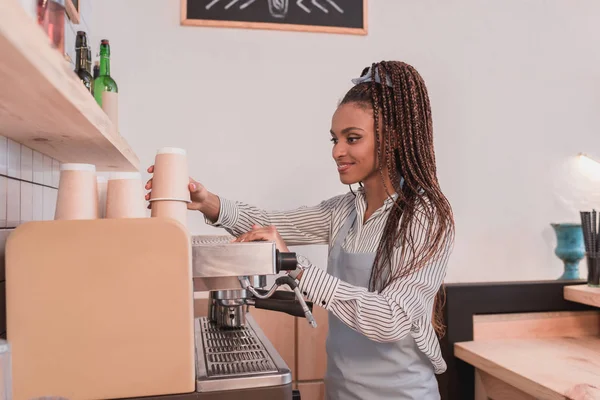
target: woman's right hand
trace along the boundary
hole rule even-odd
[[[209,196],[208,190],[201,184],[197,182],[190,177],[188,187],[190,194],[191,203],[186,204],[189,210],[201,210],[203,205],[207,200]],[[145,198],[148,202],[150,200],[152,185],[152,177],[145,186],[145,189],[150,191],[146,194]],[[147,172],[151,173],[155,170],[153,165],[147,169]],[[148,207],[149,209],[151,206],[151,202]]]

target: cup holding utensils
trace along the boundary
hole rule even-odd
[[[600,220],[596,211],[592,210],[593,211],[581,211],[580,213],[581,223],[585,246],[585,254],[588,268],[587,285],[593,287],[600,287],[600,245],[599,226]]]

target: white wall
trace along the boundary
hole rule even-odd
[[[507,0],[494,2],[477,0],[437,1],[370,0],[368,36],[361,36],[189,27],[179,26],[179,0],[105,0],[94,3],[93,43],[106,36],[112,43],[112,71],[120,90],[120,129],[146,166],[151,165],[157,147],[178,146],[189,149],[191,175],[218,194],[276,210],[311,204],[348,190],[340,184],[330,154],[329,123],[337,101],[350,86],[350,80],[372,61],[398,58],[414,65],[426,79],[432,103],[438,167],[441,183],[454,208],[457,226],[457,243],[449,264],[448,281],[553,279],[562,272],[562,264],[553,254],[556,242],[549,223],[577,220],[581,200],[599,199],[595,191],[583,198],[591,189],[567,168],[580,150],[600,155],[599,36],[600,1]],[[214,229],[205,226],[200,215],[189,215],[192,233],[214,233]],[[314,262],[325,266],[325,248],[309,249]]]

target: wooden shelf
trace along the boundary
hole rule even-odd
[[[455,356],[472,365],[476,368],[535,398],[552,399],[565,399],[566,393],[572,393],[575,388],[587,388],[593,391],[600,381],[600,337],[587,336],[589,337],[562,337],[531,339],[479,340],[467,342],[455,343],[454,348]]]
[[[120,136],[110,120],[76,76],[71,66],[56,49],[52,48],[46,35],[16,0],[4,0],[0,14],[0,117],[0,134],[63,162],[78,162],[94,164],[99,171],[121,170],[126,171],[139,171],[139,160],[124,138]]]
[[[600,288],[596,288],[585,285],[574,285],[570,286],[564,286],[564,298],[567,300],[580,303],[597,307],[600,307]]]

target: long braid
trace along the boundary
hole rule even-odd
[[[346,95],[341,104],[353,102],[372,109],[373,113],[378,167],[388,197],[391,189],[398,195],[387,219],[377,251],[368,289],[381,291],[394,280],[411,274],[444,255],[454,236],[454,219],[450,204],[440,189],[436,171],[431,110],[427,89],[421,75],[411,66],[402,62],[383,62],[371,64],[370,73],[371,81],[355,85]],[[433,326],[440,337],[444,331],[441,309],[445,292],[441,288],[433,306]],[[400,266],[392,266],[392,255],[396,246],[402,246],[407,250],[401,252]],[[422,244],[414,236],[417,227],[426,229]],[[393,187],[388,189],[384,175],[387,169]],[[388,79],[392,86],[376,83],[376,74],[384,84]],[[417,214],[422,214],[424,222],[419,218]],[[405,181],[401,187],[401,177]]]

